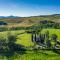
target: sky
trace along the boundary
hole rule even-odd
[[[60,14],[60,0],[0,0],[0,16],[7,16],[11,15],[24,17],[27,16],[31,16],[44,15],[56,14]]]

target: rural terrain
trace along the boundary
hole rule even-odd
[[[44,15],[38,16],[24,17],[20,17],[14,16],[2,17],[1,15],[0,20],[0,60],[60,60],[60,14],[55,14],[51,15]]]

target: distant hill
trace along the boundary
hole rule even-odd
[[[9,16],[5,16],[7,17],[1,16],[0,17],[0,21],[4,21],[5,22],[10,26],[15,26],[28,27],[33,25],[40,24],[40,21],[44,20],[42,21],[46,20],[51,21],[58,23],[60,23],[60,14],[54,14],[52,15],[43,15],[37,16],[25,17],[11,16],[13,15]]]
[[[0,18],[21,18],[19,16],[15,16],[12,15],[8,16],[0,16]]]
[[[5,17],[7,18],[19,18],[21,17],[17,16],[10,15],[10,16]]]
[[[0,18],[5,18],[5,16],[0,16]]]

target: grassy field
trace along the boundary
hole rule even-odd
[[[28,51],[30,52],[23,55],[17,54],[16,53],[12,56],[7,58],[4,56],[0,56],[0,60],[60,60],[60,55],[55,53],[51,51],[42,51],[38,52]]]
[[[25,33],[25,31],[23,30],[18,30],[16,31],[10,31],[0,32],[0,37],[4,37],[3,38],[7,36],[7,32],[8,33],[12,32],[10,33],[17,35],[17,39],[16,43],[19,44],[21,44],[28,47],[29,46],[33,46],[34,45],[31,40],[31,34]],[[56,34],[58,36],[58,40],[60,40],[60,29],[43,29],[41,33],[46,33],[44,32],[48,30],[51,37],[52,34]]]
[[[8,31],[0,32],[0,37],[1,37],[5,38],[7,35],[11,33],[11,34],[18,35],[25,32],[24,30],[17,30],[13,31]]]
[[[21,44],[27,47],[29,46],[33,46],[33,44],[31,40],[31,34],[24,33],[26,32],[23,30],[18,30],[16,31],[8,31],[0,32],[0,37],[5,38],[6,38],[7,34],[11,33],[15,35],[17,35],[17,39],[16,43],[19,44]]]
[[[43,50],[45,51],[40,50],[39,52],[34,52],[33,50],[31,51],[26,51],[26,54],[21,55],[16,53],[12,56],[8,58],[4,56],[0,56],[0,60],[60,60],[60,55],[53,52],[54,51],[49,51]],[[26,47],[30,47],[34,45],[32,41],[31,40],[31,34],[27,34],[24,30],[19,30],[15,31],[10,31],[0,32],[0,37],[6,37],[8,32],[12,32],[10,33],[15,34],[17,35],[17,39],[16,44],[20,44],[26,46]],[[51,37],[51,34],[57,34],[59,41],[60,39],[60,29],[44,29],[43,28],[42,33],[45,33],[46,30],[48,30],[50,34]]]
[[[24,33],[26,32],[23,30],[18,30],[16,31],[10,31],[0,32],[0,37],[4,37],[3,38],[7,36],[7,32],[8,33],[12,32],[10,33],[17,35],[17,39],[16,43],[19,44],[21,44],[28,47],[29,46],[33,46],[34,45],[31,40],[31,34]],[[56,34],[58,36],[58,40],[60,40],[60,29],[44,29],[43,28],[42,33],[46,33],[44,32],[48,30],[51,37],[52,34]]]
[[[18,35],[17,38],[18,38],[16,43],[21,44],[27,47],[29,46],[33,46],[34,45],[32,41],[31,40],[31,34],[23,33],[25,34]]]
[[[42,33],[44,33],[48,30],[51,37],[52,34],[56,34],[58,36],[58,40],[60,40],[60,29],[44,29],[43,28]]]

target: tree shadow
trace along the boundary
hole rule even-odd
[[[53,49],[53,52],[59,54],[60,54],[60,49]]]
[[[10,50],[17,53],[21,54],[25,54],[26,49],[23,45],[12,43],[10,43],[9,46]]]
[[[26,54],[26,48],[23,46],[19,44],[11,43],[9,45],[8,43],[8,48],[4,49],[0,49],[0,55],[3,55],[7,57],[8,58],[12,57],[15,53],[16,53],[20,55]]]
[[[2,56],[8,57],[6,58],[10,58],[13,57],[16,53],[18,55],[22,55],[26,53],[26,49],[23,45],[17,44],[15,43],[17,39],[17,36],[12,34],[10,32],[8,33],[6,38],[0,38],[0,55]],[[3,58],[4,58],[5,57],[3,57]]]

